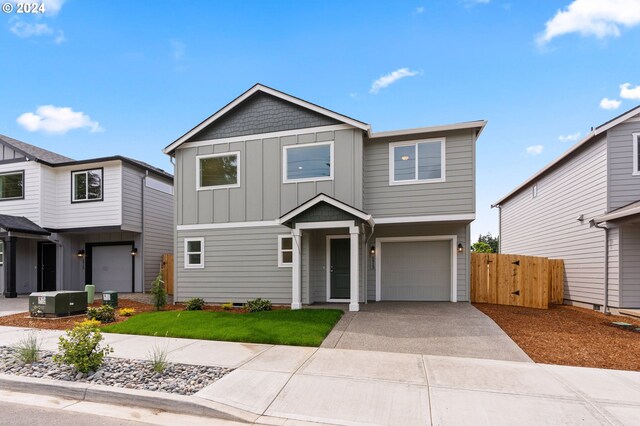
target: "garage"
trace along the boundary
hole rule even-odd
[[[110,245],[93,245],[91,248],[90,260],[91,258],[91,276],[89,281],[96,286],[96,291],[100,292],[109,290],[128,293],[133,291],[133,264],[131,252],[133,246],[129,243],[124,244]]]
[[[452,264],[454,241],[450,239],[435,239],[431,237],[406,237],[402,238],[382,238],[377,240],[379,257],[379,267],[377,271],[378,299],[389,301],[455,301],[455,293],[452,284],[455,280],[455,270]]]

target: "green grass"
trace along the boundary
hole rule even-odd
[[[330,309],[304,309],[302,310],[279,310],[242,314],[222,312],[198,311],[171,311],[144,313],[136,315],[123,322],[102,327],[103,332],[127,334],[228,341],[303,346],[319,346],[342,315],[343,311]]]

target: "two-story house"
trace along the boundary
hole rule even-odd
[[[209,302],[240,302],[259,297],[296,308],[316,302],[347,302],[352,312],[368,301],[469,301],[469,258],[470,224],[475,218],[475,142],[487,122],[483,121],[374,133],[368,124],[270,88],[257,84],[168,146],[163,152],[175,158],[176,217],[176,301],[200,296]]]
[[[159,169],[131,158],[118,156],[77,161],[17,140],[0,135],[0,289],[6,297],[15,297],[17,293],[56,290],[82,290],[86,283],[96,284],[96,291],[113,290],[124,292],[139,292],[148,287],[160,269],[163,253],[171,253],[173,248],[173,176]]]
[[[541,256],[565,259],[565,302],[593,308],[606,312],[611,308],[640,308],[640,107],[636,107],[591,130],[585,138],[495,203],[494,207],[499,207],[500,227],[500,251],[506,253]]]

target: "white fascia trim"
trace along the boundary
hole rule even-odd
[[[639,214],[640,212],[640,206],[623,210],[603,215],[594,219],[597,224],[634,215]]]
[[[263,92],[329,117],[348,124],[354,127],[370,132],[370,127],[369,125],[342,115],[313,104],[298,98],[288,95],[284,93],[267,87],[260,84],[257,84],[244,93],[210,117],[198,125],[168,146],[162,151],[166,154],[168,154],[194,135],[221,117],[258,91]]]
[[[209,190],[221,189],[234,188],[239,188],[241,185],[241,155],[240,151],[231,151],[229,152],[200,155],[196,156],[196,191]],[[228,156],[232,156],[235,155],[237,160],[236,169],[236,176],[237,180],[236,184],[223,185],[209,186],[200,186],[200,160],[210,158],[223,157]]]
[[[381,271],[382,243],[389,242],[404,242],[427,241],[451,241],[451,289],[450,298],[451,302],[457,302],[457,264],[458,260],[457,247],[457,235],[440,235],[436,236],[420,236],[398,237],[390,237],[376,238],[375,242],[376,252],[376,286],[375,301],[381,301]]]
[[[294,230],[298,232],[305,229],[318,229],[341,228],[350,228],[355,226],[355,221],[327,221],[325,222],[304,222],[296,224]]]
[[[291,183],[310,182],[334,180],[334,140],[330,141],[316,142],[310,143],[300,144],[284,145],[282,151],[282,181],[284,184]],[[288,179],[288,151],[291,149],[312,147],[321,145],[329,145],[330,151],[330,175],[328,176],[292,179]]]
[[[280,218],[280,223],[286,222],[302,212],[323,201],[352,215],[360,219],[368,222],[373,227],[375,223],[371,215],[366,214],[346,204],[322,194],[322,195],[315,197],[315,198],[304,203],[286,215]]]
[[[459,130],[477,128],[481,131],[486,126],[487,122],[486,120],[480,120],[468,122],[450,124],[408,129],[397,130],[393,131],[387,131],[371,133],[369,139],[381,138],[399,136],[405,136],[442,131]]]
[[[177,225],[177,230],[180,231],[201,230],[214,229],[228,229],[239,228],[262,227],[266,227],[277,226],[281,224],[276,220],[272,220],[270,221],[261,221],[239,222],[212,223],[208,224],[199,224],[181,225]]]
[[[416,216],[395,217],[375,218],[375,224],[392,224],[403,223],[426,222],[436,222],[459,221],[471,221],[475,220],[475,214],[471,213],[472,214],[450,214],[438,215]]]
[[[446,149],[446,138],[442,138],[436,138],[405,141],[390,143],[389,146],[389,186],[403,185],[421,184],[446,182],[446,157],[445,153]],[[418,145],[421,143],[437,143],[440,142],[441,156],[441,177],[433,179],[418,179],[418,173],[419,168],[418,159]],[[394,177],[395,175],[395,155],[394,148],[402,146],[413,146],[415,151],[415,178],[411,180],[396,181]]]
[[[337,124],[339,125],[334,125],[296,129],[282,131],[248,135],[224,138],[182,143],[179,149],[224,144],[254,140],[266,139],[280,137],[309,134],[313,133],[353,129],[353,126],[345,124]]]

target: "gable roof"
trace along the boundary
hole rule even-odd
[[[288,212],[279,218],[279,223],[284,224],[307,210],[320,203],[326,203],[362,220],[368,222],[372,227],[375,223],[372,216],[341,201],[322,193],[321,193],[314,197]]]
[[[51,164],[70,162],[74,161],[73,159],[47,150],[0,134],[0,142],[10,146],[24,155]]]
[[[218,120],[257,92],[261,92],[282,99],[286,101],[350,125],[368,132],[370,131],[370,125],[309,102],[258,83],[225,106],[190,130],[165,148],[163,152],[170,155],[182,144],[217,120]]]
[[[24,217],[5,215],[0,214],[0,228],[10,232],[18,232],[39,235],[50,235],[50,232],[47,231],[28,219]]]
[[[600,125],[587,134],[584,138],[570,148],[560,156],[547,165],[497,201],[491,206],[492,208],[498,206],[530,185],[534,181],[551,170],[565,159],[600,135],[607,132],[608,130],[633,117],[640,114],[640,105],[629,110]]]

